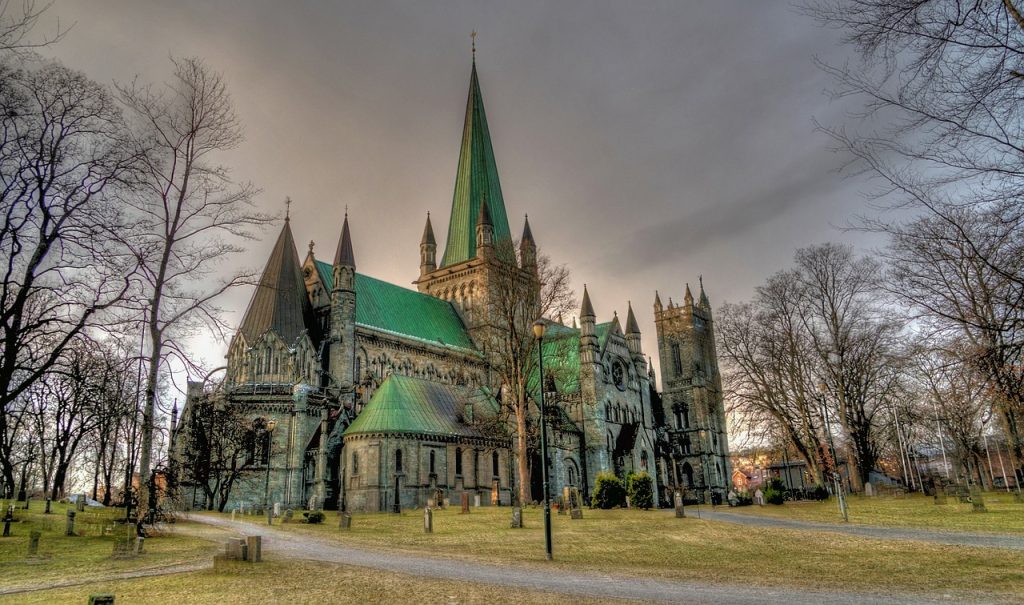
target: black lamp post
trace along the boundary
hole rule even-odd
[[[276,425],[276,420],[270,418],[265,425],[265,430],[267,437],[267,463],[265,489],[265,503],[267,510],[267,519],[268,525],[272,525],[273,513],[273,509],[271,505],[269,488],[270,480],[271,459],[272,449],[272,433]]]
[[[541,435],[542,475],[543,490],[546,555],[547,560],[552,560],[552,545],[549,488],[548,457],[546,434],[546,410],[544,393],[543,353],[542,349],[545,326],[542,320],[537,320],[533,325],[533,329],[538,345],[539,377],[538,381],[540,396]]]

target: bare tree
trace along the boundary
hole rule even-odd
[[[516,248],[523,248],[510,240],[496,242],[491,276],[488,286],[491,303],[488,315],[493,323],[489,332],[491,336],[486,347],[502,385],[501,403],[503,410],[514,422],[516,468],[520,502],[532,501],[529,458],[532,417],[536,417],[531,410],[540,385],[537,369],[538,356],[537,342],[532,329],[534,322],[542,318],[555,318],[574,309],[575,301],[570,286],[570,276],[566,266],[553,264],[548,257],[536,254],[535,249],[517,263]]]
[[[0,482],[9,489],[13,482],[11,413],[20,395],[53,368],[68,345],[91,326],[98,325],[128,292],[135,266],[115,242],[124,227],[116,196],[137,165],[137,158],[128,145],[120,111],[105,90],[82,75],[56,63],[25,58],[0,62],[0,243]]]
[[[251,236],[251,229],[261,227],[272,218],[255,211],[252,200],[257,190],[250,184],[235,184],[226,166],[216,164],[216,155],[234,148],[242,141],[242,129],[223,78],[196,58],[174,59],[173,80],[157,89],[134,82],[117,88],[138,132],[136,142],[145,157],[143,192],[129,201],[140,223],[130,240],[143,266],[141,283],[148,350],[148,364],[142,420],[139,468],[144,493],[150,475],[157,393],[161,373],[171,356],[190,368],[191,362],[180,341],[199,325],[217,330],[224,328],[215,300],[230,287],[252,281],[252,273],[238,271],[216,281],[211,273],[228,258],[242,250],[238,242]],[[148,499],[143,492],[140,501],[145,508]]]
[[[0,53],[13,54],[23,53],[32,49],[43,47],[56,42],[68,31],[60,27],[59,22],[55,31],[52,35],[38,40],[32,40],[29,36],[32,31],[38,24],[41,17],[49,7],[50,3],[40,6],[33,0],[0,0]]]
[[[808,9],[825,24],[841,30],[860,58],[840,67],[823,65],[840,83],[835,95],[862,99],[865,107],[859,123],[829,131],[882,186],[876,194],[884,206],[905,212],[864,221],[866,227],[892,236],[889,258],[896,263],[891,291],[931,321],[931,327],[959,333],[970,342],[972,363],[997,391],[997,400],[1010,441],[1018,478],[1024,478],[1024,368],[1021,308],[1024,304],[1024,205],[1024,146],[1021,142],[1024,82],[1024,20],[1019,3],[1012,0],[965,3],[950,0],[822,0]]]

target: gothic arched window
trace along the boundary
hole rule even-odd
[[[499,456],[497,452],[492,452],[492,475],[496,477],[499,476]]]
[[[435,471],[435,451],[431,450],[429,453],[429,473],[434,475]]]
[[[462,457],[462,452],[461,448],[456,448],[455,455],[455,474],[461,476],[463,472]]]
[[[395,453],[395,468],[397,473],[401,473],[403,469],[402,468],[402,449],[397,449]]]

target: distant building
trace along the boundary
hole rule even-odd
[[[285,221],[245,316],[229,347],[224,385],[212,394],[193,384],[182,418],[199,397],[214,397],[221,406],[238,406],[260,427],[265,419],[276,419],[268,456],[252,451],[253,469],[231,490],[232,503],[262,504],[268,469],[270,500],[290,506],[339,507],[370,511],[424,505],[428,499],[470,493],[485,503],[510,504],[515,474],[510,427],[498,414],[502,393],[488,344],[500,341],[501,324],[492,314],[498,294],[493,286],[499,270],[517,270],[524,288],[539,288],[536,246],[528,220],[524,222],[518,250],[511,258],[497,251],[511,236],[474,60],[445,248],[440,259],[429,213],[421,240],[417,292],[357,272],[354,240],[347,215],[331,263],[317,259],[312,242],[304,260],[300,262],[289,221]],[[702,287],[696,304],[687,286],[683,304],[654,302],[664,394],[656,392],[654,374],[641,347],[640,329],[629,304],[624,327],[616,314],[599,324],[589,291],[584,287],[578,327],[547,318],[544,387],[555,409],[550,425],[552,494],[560,494],[564,485],[591,491],[597,473],[646,471],[655,477],[658,493],[674,487],[725,492],[731,473],[710,303]],[[540,453],[531,452],[534,495],[540,499]],[[175,459],[186,462],[193,454],[177,439]],[[253,450],[266,446],[254,435]]]

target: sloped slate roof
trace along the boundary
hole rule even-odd
[[[458,388],[422,379],[397,375],[392,375],[384,381],[354,421],[345,431],[344,436],[371,433],[391,433],[444,436],[489,437],[477,428],[461,422],[463,407],[470,398],[459,393]],[[472,397],[474,404],[480,401],[479,397]]]
[[[464,349],[475,350],[474,345],[461,319],[451,303],[361,274],[356,272],[355,284],[356,298],[356,324],[439,344],[443,344]],[[326,262],[316,261],[317,269],[326,291],[333,291],[333,267]]]
[[[267,331],[273,331],[286,343],[293,343],[302,331],[308,329],[315,345],[319,340],[319,330],[306,290],[297,251],[288,220],[286,220],[264,269],[259,283],[241,323],[240,331],[251,345]]]
[[[472,69],[462,140],[446,244],[440,267],[452,265],[474,258],[476,254],[476,228],[483,200],[486,196],[488,210],[493,224],[495,241],[511,240],[511,236],[479,84],[475,62]]]

